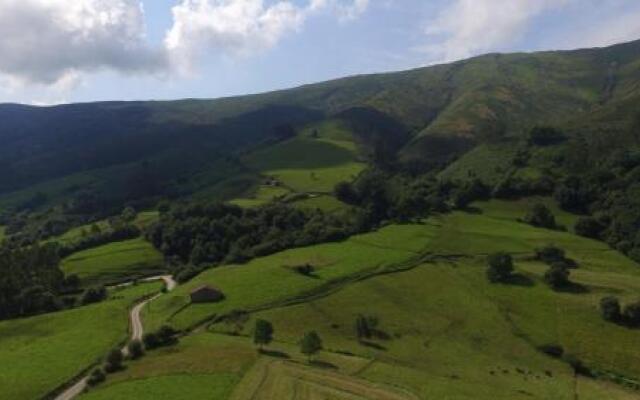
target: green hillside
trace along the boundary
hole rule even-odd
[[[213,100],[91,103],[44,107],[0,105],[0,332],[0,386],[0,396],[18,400],[50,398],[83,371],[98,368],[95,385],[80,395],[80,400],[185,398],[219,400],[274,399],[321,400],[514,399],[623,400],[640,398],[640,110],[640,41],[603,48],[520,54],[495,54],[402,72],[351,77],[264,94]],[[119,352],[104,360],[107,350],[126,341],[127,320],[134,345],[119,368]],[[161,274],[175,278],[164,285],[133,285],[135,280]],[[273,332],[253,337],[266,320]],[[313,331],[323,344],[315,348]]]

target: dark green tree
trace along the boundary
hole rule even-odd
[[[272,342],[274,330],[272,325],[269,321],[258,319],[256,322],[254,332],[254,343],[259,346],[260,349]]]
[[[575,233],[582,236],[595,239],[599,239],[602,233],[605,228],[605,226],[598,221],[598,219],[591,217],[580,217],[574,227]]]
[[[619,301],[616,297],[608,296],[601,299],[600,304],[600,308],[601,314],[603,319],[610,322],[617,322],[621,320],[621,307]]]
[[[322,341],[319,335],[314,331],[312,331],[305,334],[301,342],[301,352],[307,356],[309,361],[311,361],[312,356],[318,353],[323,348]]]
[[[624,308],[624,318],[626,322],[631,326],[635,327],[640,326],[640,301],[628,304]]]
[[[144,350],[142,342],[139,340],[134,340],[130,342],[129,342],[127,346],[128,353],[130,358],[133,359],[137,359],[143,356],[144,354]]]
[[[542,228],[553,229],[557,228],[555,217],[549,208],[542,204],[537,202],[527,214],[523,221],[533,226]]]
[[[122,369],[123,355],[120,349],[115,348],[109,352],[106,358],[104,368],[105,372],[112,373],[118,371]]]
[[[555,289],[559,289],[568,286],[570,282],[569,279],[570,274],[570,270],[566,266],[566,264],[560,263],[553,263],[543,277],[545,281],[551,288]]]
[[[95,386],[105,381],[106,377],[105,373],[104,372],[101,368],[97,368],[93,370],[91,374],[87,380],[87,384],[90,386]]]
[[[504,252],[497,252],[499,253],[494,253],[488,256],[487,261],[488,266],[487,271],[487,277],[489,281],[493,283],[506,282],[511,276],[514,270],[512,255]]]

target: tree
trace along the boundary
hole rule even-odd
[[[570,282],[569,280],[570,272],[565,263],[555,263],[550,266],[549,270],[545,273],[544,278],[548,285],[554,289],[559,289],[567,286]]]
[[[104,372],[101,368],[97,368],[93,370],[91,374],[87,380],[87,384],[90,386],[95,386],[105,381],[106,377],[105,373]]]
[[[537,202],[533,207],[527,214],[523,221],[533,226],[550,229],[555,229],[557,226],[554,216],[550,209],[543,204]]]
[[[312,331],[305,334],[301,342],[301,352],[308,356],[309,361],[311,361],[311,357],[317,353],[322,349],[322,341],[319,335],[314,331]]]
[[[358,194],[354,188],[353,185],[347,182],[340,182],[335,186],[334,193],[337,199],[347,204],[356,204],[359,202],[359,198]]]
[[[624,307],[624,317],[626,322],[631,326],[640,326],[640,301],[631,303]]]
[[[363,339],[367,339],[371,338],[372,334],[371,330],[368,323],[367,318],[362,315],[358,315],[356,319],[356,333],[358,340],[362,341]]]
[[[254,332],[254,343],[258,345],[261,351],[263,346],[267,345],[272,342],[273,338],[273,334],[274,330],[272,325],[269,321],[258,319],[256,322]]]
[[[122,211],[121,216],[121,218],[124,222],[129,223],[133,222],[136,218],[137,214],[135,210],[131,207],[127,207]]]
[[[551,246],[546,246],[535,250],[535,258],[539,260],[549,264],[560,261],[564,261],[566,259],[564,250],[558,247],[550,245]]]
[[[621,307],[619,301],[616,297],[608,296],[601,299],[600,303],[600,307],[602,318],[607,321],[612,322],[616,322],[620,321],[621,317]]]
[[[110,351],[106,358],[106,360],[104,368],[105,372],[110,373],[115,372],[121,369],[123,360],[123,355],[121,350],[116,348]]]
[[[81,301],[83,305],[85,305],[99,302],[107,298],[107,290],[103,285],[98,287],[90,288],[86,290],[83,294]]]
[[[487,275],[488,280],[492,283],[504,282],[508,280],[513,272],[514,269],[512,256],[509,253],[499,252],[488,256],[487,261],[488,266]]]
[[[144,354],[144,349],[141,341],[139,340],[134,340],[130,342],[129,343],[127,347],[129,356],[133,359],[137,359],[143,356]]]
[[[574,227],[575,233],[582,236],[595,239],[599,239],[602,233],[605,228],[596,218],[590,217],[580,217]]]
[[[144,347],[147,349],[152,349],[156,348],[160,346],[160,341],[157,334],[152,332],[144,334],[143,339]]]

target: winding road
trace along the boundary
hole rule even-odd
[[[142,339],[144,332],[143,324],[141,318],[141,312],[147,304],[153,301],[163,294],[159,293],[154,296],[143,301],[137,304],[131,309],[129,317],[130,319],[130,328],[131,332],[130,337],[130,341]],[[83,392],[87,387],[88,376],[85,376],[56,397],[55,400],[72,400]],[[177,284],[172,276],[166,275],[142,279],[143,282],[148,282],[161,280],[165,282],[167,291],[173,290]],[[122,350],[124,356],[128,355],[128,350],[126,345]],[[132,282],[123,285],[128,285],[133,284]]]

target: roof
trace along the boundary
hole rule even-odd
[[[194,293],[202,291],[211,291],[219,293],[221,293],[221,291],[220,290],[209,285],[204,284],[206,285],[201,285],[193,289],[190,293]]]

